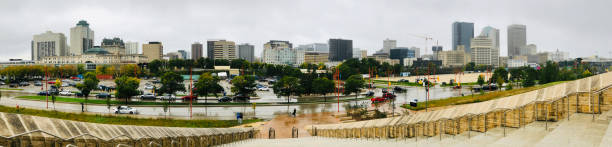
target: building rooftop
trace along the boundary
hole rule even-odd
[[[80,26],[89,27],[89,23],[88,25],[87,21],[83,20],[80,20],[77,24],[77,26]]]
[[[91,48],[86,51],[85,54],[108,54],[110,53],[103,48],[97,47],[93,47],[95,48]]]

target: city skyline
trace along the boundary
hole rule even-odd
[[[31,59],[30,44],[33,35],[50,31],[70,36],[70,29],[80,20],[86,20],[95,32],[95,45],[99,45],[102,39],[118,37],[130,41],[143,42],[158,41],[164,43],[164,53],[190,49],[193,42],[203,42],[212,38],[222,38],[233,41],[237,44],[248,43],[255,46],[255,56],[261,55],[264,43],[270,40],[287,40],[296,45],[324,42],[331,38],[340,38],[353,40],[353,47],[364,49],[369,53],[373,53],[383,48],[382,41],[387,38],[397,41],[397,46],[413,46],[422,48],[421,54],[432,54],[429,48],[437,42],[447,50],[451,49],[451,24],[456,21],[472,22],[476,31],[488,25],[500,30],[500,56],[507,56],[507,27],[512,24],[522,24],[527,26],[527,44],[536,44],[539,51],[553,51],[557,50],[569,52],[571,57],[599,55],[608,58],[611,43],[606,41],[611,38],[606,32],[611,32],[608,27],[612,22],[596,19],[612,12],[606,8],[608,1],[594,1],[589,4],[568,1],[551,3],[553,1],[523,2],[512,1],[500,2],[477,1],[461,2],[434,1],[430,2],[404,2],[390,1],[354,3],[335,1],[328,2],[302,1],[291,2],[277,1],[274,7],[267,6],[268,2],[236,1],[230,3],[206,2],[192,2],[170,3],[152,2],[143,6],[146,1],[129,1],[122,5],[112,5],[99,1],[77,2],[48,2],[22,1],[18,2],[1,2],[1,11],[5,22],[0,24],[0,42],[3,46],[0,51],[12,53],[0,55],[0,60],[5,61],[11,58]],[[226,22],[216,24],[206,23],[201,17],[214,17]],[[427,48],[423,39],[414,35],[428,34],[434,40],[428,41]],[[566,11],[568,7],[577,7],[584,11],[579,14],[574,14]],[[246,11],[234,12],[225,8],[242,7]],[[320,12],[309,12],[311,6],[320,6]],[[353,9],[365,10],[363,12],[347,11]],[[280,20],[271,20],[266,17],[283,18]],[[192,7],[202,7],[197,10],[185,9]],[[293,13],[277,13],[286,10]],[[599,23],[586,23],[595,20]],[[514,9],[524,10],[519,12]]]

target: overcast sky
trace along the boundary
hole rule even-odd
[[[209,39],[225,39],[241,43],[249,43],[255,45],[256,57],[261,55],[263,44],[269,40],[287,40],[296,45],[319,42],[326,43],[329,38],[341,38],[353,40],[354,47],[368,50],[368,55],[381,48],[383,39],[388,38],[397,40],[399,46],[409,47],[414,46],[422,48],[426,46],[424,39],[415,36],[428,35],[434,39],[427,44],[428,48],[437,41],[446,50],[451,49],[451,24],[455,21],[475,22],[475,34],[478,35],[483,27],[490,26],[500,29],[501,56],[507,56],[507,26],[511,24],[525,24],[527,28],[527,42],[537,44],[538,52],[558,50],[570,52],[570,57],[600,55],[608,58],[612,51],[612,2],[608,0],[590,0],[586,1],[572,0],[440,0],[261,0],[182,1],[178,0],[167,1],[87,0],[70,1],[48,0],[31,1],[27,0],[2,0],[0,6],[0,60],[4,61],[13,58],[30,59],[30,42],[34,34],[39,34],[48,30],[65,34],[69,41],[69,28],[74,27],[79,20],[87,20],[95,33],[95,45],[99,44],[103,38],[119,37],[126,41],[136,41],[142,44],[151,41],[162,41],[165,53],[181,49],[190,50],[190,44],[196,42],[204,42]],[[431,53],[431,48],[420,53]]]

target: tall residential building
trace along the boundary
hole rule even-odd
[[[397,41],[395,40],[391,40],[388,38],[384,40],[383,41],[383,47],[381,51],[384,53],[390,53],[390,49],[396,48],[397,46]]]
[[[102,40],[101,47],[102,48],[103,48],[107,51],[112,54],[118,55],[122,55],[126,54],[126,50],[125,45],[122,39],[118,38],[114,37],[116,38],[110,39],[105,38]]]
[[[208,41],[207,42],[207,57],[211,59],[225,59],[229,60],[233,59],[237,59],[236,49],[235,44],[236,43],[232,41],[220,40],[210,40]]]
[[[66,37],[61,33],[54,33],[50,31],[47,31],[47,32],[33,36],[33,38],[31,46],[31,56],[33,61],[35,61],[39,60],[44,57],[51,56],[64,56],[68,54],[66,39]]]
[[[69,55],[81,55],[81,54],[94,46],[94,31],[89,28],[89,24],[84,20],[80,20],[76,25],[76,26],[70,29],[70,50]]]
[[[329,58],[330,61],[341,61],[349,59],[353,57],[353,47],[352,40],[338,39],[329,39],[329,41],[328,42],[330,51]]]
[[[188,54],[185,50],[179,50],[177,51],[180,56],[179,58],[182,59],[189,59]]]
[[[521,48],[524,48],[526,45],[526,25],[514,24],[509,26],[508,26],[507,30],[508,34],[508,43],[507,41],[508,47],[508,56],[512,58],[512,57],[517,56],[528,55],[525,53],[521,53]]]
[[[307,52],[316,52],[327,53],[329,52],[329,48],[328,44],[322,43],[311,43],[313,44],[300,45],[294,49],[303,50]]]
[[[395,59],[399,60],[400,64],[403,65],[404,65],[404,58],[415,58],[416,56],[416,51],[409,48],[403,47],[397,47],[395,48],[390,49],[389,58],[391,59]]]
[[[243,44],[238,45],[238,55],[240,59],[242,59],[246,60],[250,62],[254,62],[255,61],[254,50],[254,46],[247,43]]]
[[[196,42],[191,45],[191,59],[195,60],[199,60],[198,59],[203,57],[203,45],[201,43],[197,42]]]
[[[129,42],[129,41],[125,43],[125,46],[126,54],[130,55],[139,54],[138,49],[139,51],[139,46],[138,42]]]
[[[150,62],[157,59],[158,60],[164,59],[163,58],[163,46],[161,42],[150,42],[147,44],[143,44],[143,48],[142,46],[143,52],[143,56],[144,54],[147,58],[149,62]]]
[[[477,65],[491,65],[496,67],[499,66],[499,49],[493,46],[493,42],[489,37],[485,36],[479,36],[477,37],[472,39],[471,44],[472,51],[471,54],[471,60]]]
[[[500,48],[499,33],[499,29],[494,28],[490,26],[489,26],[482,28],[482,31],[479,36],[485,36],[491,39],[492,42],[494,47],[499,48]]]
[[[292,45],[289,41],[271,40],[265,44],[264,45],[264,49],[262,54],[263,62],[268,64],[285,65],[290,65],[295,66],[299,65],[297,59],[298,61],[298,50],[292,49]],[[304,54],[302,54],[302,61],[300,62],[303,62],[304,58]],[[303,49],[300,53],[304,53]]]
[[[462,45],[464,46],[466,50],[465,50],[467,54],[471,53],[471,39],[474,38],[474,24],[470,22],[454,22],[452,25],[452,40],[453,50],[457,50],[457,46]]]

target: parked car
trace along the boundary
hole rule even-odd
[[[34,81],[34,86],[43,86],[43,83],[40,81],[36,81],[35,83]]]
[[[69,96],[73,95],[73,93],[69,91],[63,91],[59,92],[59,95],[65,96]]]
[[[197,100],[197,96],[195,95],[191,95],[193,96],[186,95],[188,96],[183,96],[182,99],[185,100],[189,100],[194,99],[192,100]]]
[[[28,86],[31,85],[27,82],[21,82],[20,81],[19,86]]]
[[[61,87],[66,87],[70,86],[68,82],[63,82],[61,85]]]
[[[259,88],[256,90],[263,91],[269,91],[269,88],[264,86]]]
[[[217,101],[222,102],[228,102],[232,101],[232,99],[226,96],[225,96],[221,98]]]
[[[6,83],[5,82],[1,82],[0,80],[0,85],[6,85]]]
[[[9,86],[11,88],[15,88],[19,87],[19,84],[17,83],[10,83]]]
[[[384,93],[382,97],[386,99],[392,99],[396,97],[394,94],[390,93]]]
[[[152,99],[152,100],[156,99],[155,94],[151,93],[146,93],[140,96],[141,99]]]
[[[84,94],[80,93],[82,92],[79,92],[75,93],[75,96],[78,97],[84,97]]]
[[[402,79],[398,80],[398,82],[409,82],[409,80],[405,79]]]
[[[144,88],[148,90],[154,89],[154,86],[152,85],[145,85],[145,87]]]
[[[372,103],[383,102],[386,100],[385,98],[381,97],[374,97],[376,98],[371,98]]]
[[[107,93],[100,93],[95,96],[98,98],[111,98],[111,95]]]
[[[162,100],[176,100],[176,99],[175,95],[165,94],[159,98]]]
[[[137,109],[127,106],[118,106],[117,108],[113,108],[113,110],[115,113],[116,114],[137,114],[139,113]]]
[[[370,97],[374,95],[374,92],[373,91],[370,91],[366,92],[365,96],[368,97]]]
[[[238,94],[232,98],[234,99],[232,100],[237,101],[243,101],[250,100],[250,98],[251,97],[240,94]]]
[[[39,91],[37,95],[42,96],[50,96],[50,93],[47,91],[40,91],[40,93]]]
[[[392,89],[396,92],[406,92],[406,89],[398,86],[396,86]]]

